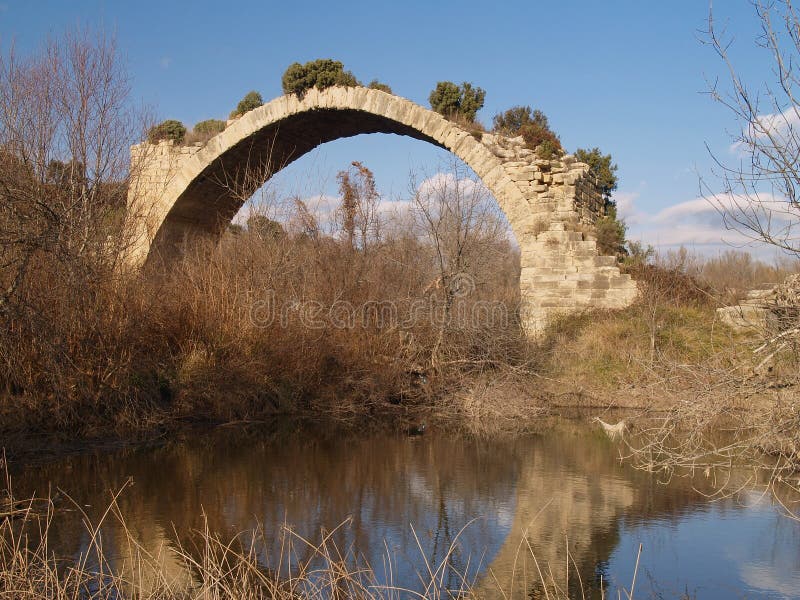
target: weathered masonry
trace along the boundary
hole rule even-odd
[[[302,98],[282,96],[244,115],[203,145],[177,147],[167,142],[132,146],[131,153],[133,179],[129,191],[129,209],[140,218],[131,260],[137,265],[156,257],[170,261],[184,241],[199,236],[219,236],[245,201],[269,176],[324,142],[365,133],[392,133],[416,138],[449,150],[472,168],[490,190],[508,219],[521,251],[521,288],[525,325],[533,333],[540,331],[555,314],[574,312],[589,308],[621,308],[632,302],[636,295],[636,283],[618,270],[614,257],[599,256],[591,225],[602,215],[603,201],[588,167],[568,155],[553,161],[541,160],[518,139],[484,133],[480,140],[440,115],[400,97],[363,87],[335,88],[320,91],[312,89]]]

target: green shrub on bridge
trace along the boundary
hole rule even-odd
[[[209,119],[200,122],[195,125],[193,129],[193,133],[203,136],[212,136],[221,132],[226,128],[226,124],[224,121],[216,119]]]
[[[179,121],[170,119],[163,122],[151,128],[148,132],[147,138],[150,143],[157,143],[163,140],[171,140],[179,145],[185,138],[187,131],[186,127]]]
[[[504,135],[517,136],[522,136],[525,141],[527,147],[535,151],[540,158],[551,159],[559,156],[564,153],[560,140],[550,127],[548,119],[544,113],[538,109],[532,110],[530,106],[515,106],[493,117],[493,131]]]
[[[618,166],[612,163],[612,158],[610,154],[602,154],[599,148],[595,147],[590,150],[580,148],[576,150],[575,156],[578,161],[588,164],[591,170],[597,178],[598,186],[602,191],[604,199],[609,203],[612,192],[617,189],[618,180],[616,174]]]
[[[260,93],[256,91],[249,91],[238,104],[235,110],[230,113],[230,118],[235,118],[240,116],[263,105],[264,104],[263,99]]]
[[[464,120],[470,123],[474,122],[478,111],[484,106],[485,92],[481,87],[473,87],[471,83],[465,82],[459,86],[450,81],[439,81],[429,96],[429,101],[433,110],[452,120]]]
[[[350,71],[345,71],[342,62],[329,59],[318,59],[302,64],[295,62],[287,68],[282,77],[282,86],[285,94],[293,94],[302,97],[308,89],[315,88],[321,90],[335,86],[343,86],[350,87],[362,85]]]
[[[377,80],[378,79],[374,79],[366,86],[370,89],[374,89],[382,91],[387,93],[392,94],[393,92],[390,86]]]
[[[605,203],[605,215],[595,223],[598,248],[603,255],[615,255],[621,259],[628,255],[626,247],[626,226],[623,220],[618,218],[616,204],[611,197],[612,192],[617,189],[618,181],[616,174],[618,167],[613,162],[610,154],[603,154],[599,148],[595,147],[589,150],[580,148],[576,150],[575,155],[576,159],[589,165],[591,171],[597,178],[597,184],[603,196]]]
[[[543,124],[547,128],[548,120],[542,111],[538,110],[532,110],[530,106],[523,106],[515,106],[493,117],[493,132],[505,135],[518,135],[523,126],[533,123]]]
[[[607,214],[596,221],[595,226],[595,232],[599,254],[605,256],[615,256],[620,260],[627,256],[628,252],[625,246],[626,242],[626,232],[627,228],[624,222],[617,218],[616,207],[612,204],[607,209]]]

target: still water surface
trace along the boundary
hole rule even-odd
[[[453,547],[442,588],[459,590],[464,575],[482,597],[500,597],[498,583],[509,597],[544,597],[539,581],[550,573],[564,588],[569,555],[570,597],[599,598],[602,581],[606,597],[617,597],[618,588],[629,588],[640,542],[642,549],[636,585],[636,598],[800,598],[800,523],[789,519],[767,498],[750,491],[712,502],[704,495],[713,491],[713,477],[673,478],[669,483],[620,463],[616,446],[595,430],[570,422],[545,434],[506,440],[479,440],[430,432],[418,437],[383,433],[346,434],[290,427],[277,430],[221,428],[155,447],[87,452],[12,468],[17,496],[63,489],[95,520],[109,503],[111,492],[130,482],[117,501],[129,529],[147,550],[192,544],[190,532],[208,527],[225,539],[260,526],[274,543],[263,551],[264,562],[272,564],[279,551],[279,532],[286,526],[309,541],[341,525],[332,536],[338,548],[370,564],[381,581],[419,591],[429,564],[433,569]],[[56,521],[50,547],[57,552],[76,557],[87,544],[77,512]],[[119,526],[110,520],[104,536],[105,551],[122,562],[127,550]],[[187,577],[178,561],[166,561],[177,577]]]

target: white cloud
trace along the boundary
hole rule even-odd
[[[473,194],[488,194],[488,191],[481,181],[468,178],[457,179],[456,175],[453,173],[438,172],[422,181],[417,188],[418,193],[423,197],[428,197],[438,193],[457,190],[466,196]]]
[[[742,134],[742,138],[731,145],[729,149],[732,153],[742,155],[747,153],[748,147],[754,144],[762,144],[784,148],[792,148],[797,149],[799,142],[796,128],[800,126],[800,110],[794,105],[780,112],[758,115],[753,122],[749,123],[747,129]]]
[[[167,69],[171,66],[172,62],[172,58],[168,56],[164,56],[159,59],[159,64],[161,68],[166,70]]]
[[[721,250],[733,247],[747,247],[748,251],[765,256],[774,254],[774,249],[763,244],[757,244],[751,237],[735,226],[735,222],[728,217],[737,214],[741,217],[759,216],[764,223],[768,222],[775,232],[786,227],[788,203],[779,197],[767,194],[757,196],[758,203],[750,203],[751,198],[730,194],[719,194],[711,198],[700,197],[672,205],[655,212],[648,212],[632,209],[632,199],[636,200],[636,194],[617,193],[627,207],[620,215],[632,214],[633,218],[625,220],[629,227],[628,237],[663,249],[680,246],[695,247],[699,252]]]
[[[640,196],[640,192],[616,192],[614,195],[614,201],[616,202],[617,210],[617,216],[623,219],[630,224],[634,224],[638,222],[640,218],[640,214],[636,205],[636,202]]]
[[[340,204],[340,198],[338,197],[324,194],[317,194],[315,195],[300,199],[312,213],[325,214],[329,214],[335,210]]]
[[[668,228],[661,228],[648,232],[646,241],[651,238],[653,245],[672,247],[681,245],[688,246],[718,246],[729,244],[739,246],[746,242],[746,238],[737,232],[728,230],[723,227],[716,227],[712,225],[707,225],[688,223],[681,223]]]
[[[756,213],[768,217],[781,219],[780,215],[786,213],[789,208],[788,201],[775,195],[762,193],[747,196],[732,194],[718,194],[711,196],[697,198],[674,205],[662,210],[652,217],[652,221],[658,223],[668,223],[675,220],[688,219],[703,219],[714,218],[724,211],[729,213],[740,212]]]
[[[704,198],[697,198],[667,207],[649,218],[650,221],[656,223],[671,223],[685,219],[695,218],[701,215],[705,215],[718,212],[714,205],[708,200]]]
[[[381,199],[378,205],[378,212],[382,215],[389,217],[396,216],[404,216],[409,210],[412,204],[407,200],[393,200]]]

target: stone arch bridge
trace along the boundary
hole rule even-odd
[[[324,142],[365,133],[392,133],[416,138],[448,150],[462,160],[481,178],[507,217],[521,251],[521,289],[524,323],[530,332],[540,331],[555,314],[574,312],[589,308],[619,308],[630,304],[636,296],[636,283],[618,270],[614,256],[599,256],[591,225],[603,214],[604,203],[588,166],[568,155],[556,160],[541,160],[520,139],[483,133],[479,139],[447,119],[402,97],[362,87],[335,87],[321,91],[310,89],[303,98],[283,96],[243,115],[206,143],[184,146],[144,143],[131,147],[132,177],[128,202],[130,211],[139,217],[131,259],[137,266],[156,257],[169,261],[188,237],[219,236],[245,201],[271,175]]]

